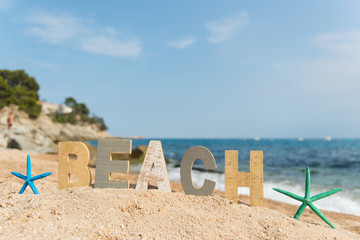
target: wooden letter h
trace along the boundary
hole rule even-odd
[[[225,198],[234,201],[236,204],[238,201],[238,187],[250,187],[250,206],[254,206],[263,207],[264,203],[263,188],[263,151],[250,151],[250,172],[238,172],[238,151],[226,150],[225,153]]]

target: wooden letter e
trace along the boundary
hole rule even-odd
[[[132,141],[125,139],[104,139],[98,140],[97,155],[96,167],[95,184],[95,188],[129,188],[129,181],[119,181],[111,180],[111,173],[129,173],[129,161],[112,160],[112,154],[117,154],[126,153],[130,154],[131,152]]]

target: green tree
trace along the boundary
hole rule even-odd
[[[13,91],[8,84],[9,83],[0,76],[0,108],[1,108],[10,104],[14,102],[13,95]]]
[[[28,113],[30,117],[34,118],[38,117],[41,111],[41,106],[36,102],[39,100],[38,89],[39,91],[39,86],[34,77],[30,77],[24,70],[17,70],[13,71],[7,70],[0,70],[0,77],[8,83],[6,85],[3,80],[2,82],[1,80],[0,87],[3,92],[1,97],[1,101],[0,106],[5,106],[11,103],[18,105],[20,110],[23,110]],[[5,96],[3,99],[3,94]]]
[[[66,116],[63,114],[61,114],[57,112],[55,114],[55,119],[53,119],[57,122],[62,123],[66,123],[67,121]]]
[[[90,112],[87,106],[83,103],[79,103],[78,106],[78,113],[81,117],[82,121],[88,122],[90,120],[89,116],[88,116]]]
[[[67,122],[68,122],[74,125],[77,123],[76,118],[76,114],[73,112],[69,114],[67,118]]]
[[[97,123],[99,126],[100,130],[104,131],[109,129],[108,128],[105,123],[103,118],[95,116],[92,117],[92,119],[91,117],[89,122],[92,123]]]
[[[108,129],[108,128],[105,123],[103,118],[98,118],[97,121],[98,122],[100,126],[100,130],[104,131]]]
[[[64,102],[66,106],[67,106],[71,108],[72,108],[73,112],[77,112],[78,106],[78,104],[76,100],[72,97],[67,97]]]
[[[77,122],[77,116],[79,116],[82,122],[86,122],[92,124],[98,124],[99,128],[103,131],[108,129],[108,128],[105,123],[103,118],[97,117],[98,116],[89,117],[90,111],[88,107],[87,107],[85,103],[79,103],[72,97],[67,97],[64,102],[65,105],[72,108],[72,112],[63,117],[67,120],[65,121],[68,122],[72,124],[76,124]],[[55,120],[59,122],[64,120],[59,116],[55,116]]]

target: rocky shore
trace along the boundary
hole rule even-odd
[[[57,153],[57,143],[61,141],[82,141],[109,137],[108,131],[101,131],[96,124],[88,124],[86,123],[74,125],[67,123],[64,124],[55,122],[47,115],[43,113],[36,119],[29,118],[28,114],[23,111],[18,110],[17,106],[14,105],[2,108],[0,111],[0,148],[15,148],[29,152],[44,153]],[[13,127],[10,131],[7,126],[7,119],[11,111],[14,115],[14,122]]]

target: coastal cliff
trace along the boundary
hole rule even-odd
[[[81,141],[104,138],[110,136],[106,131],[101,131],[98,124],[78,123],[75,125],[68,123],[61,123],[55,122],[47,115],[41,112],[37,119],[31,119],[26,112],[19,110],[17,105],[10,105],[12,106],[3,107],[0,111],[0,148],[17,148],[28,152],[47,153],[57,153],[57,143],[61,141]],[[13,127],[10,131],[7,126],[7,119],[11,111],[14,115],[14,120]]]

